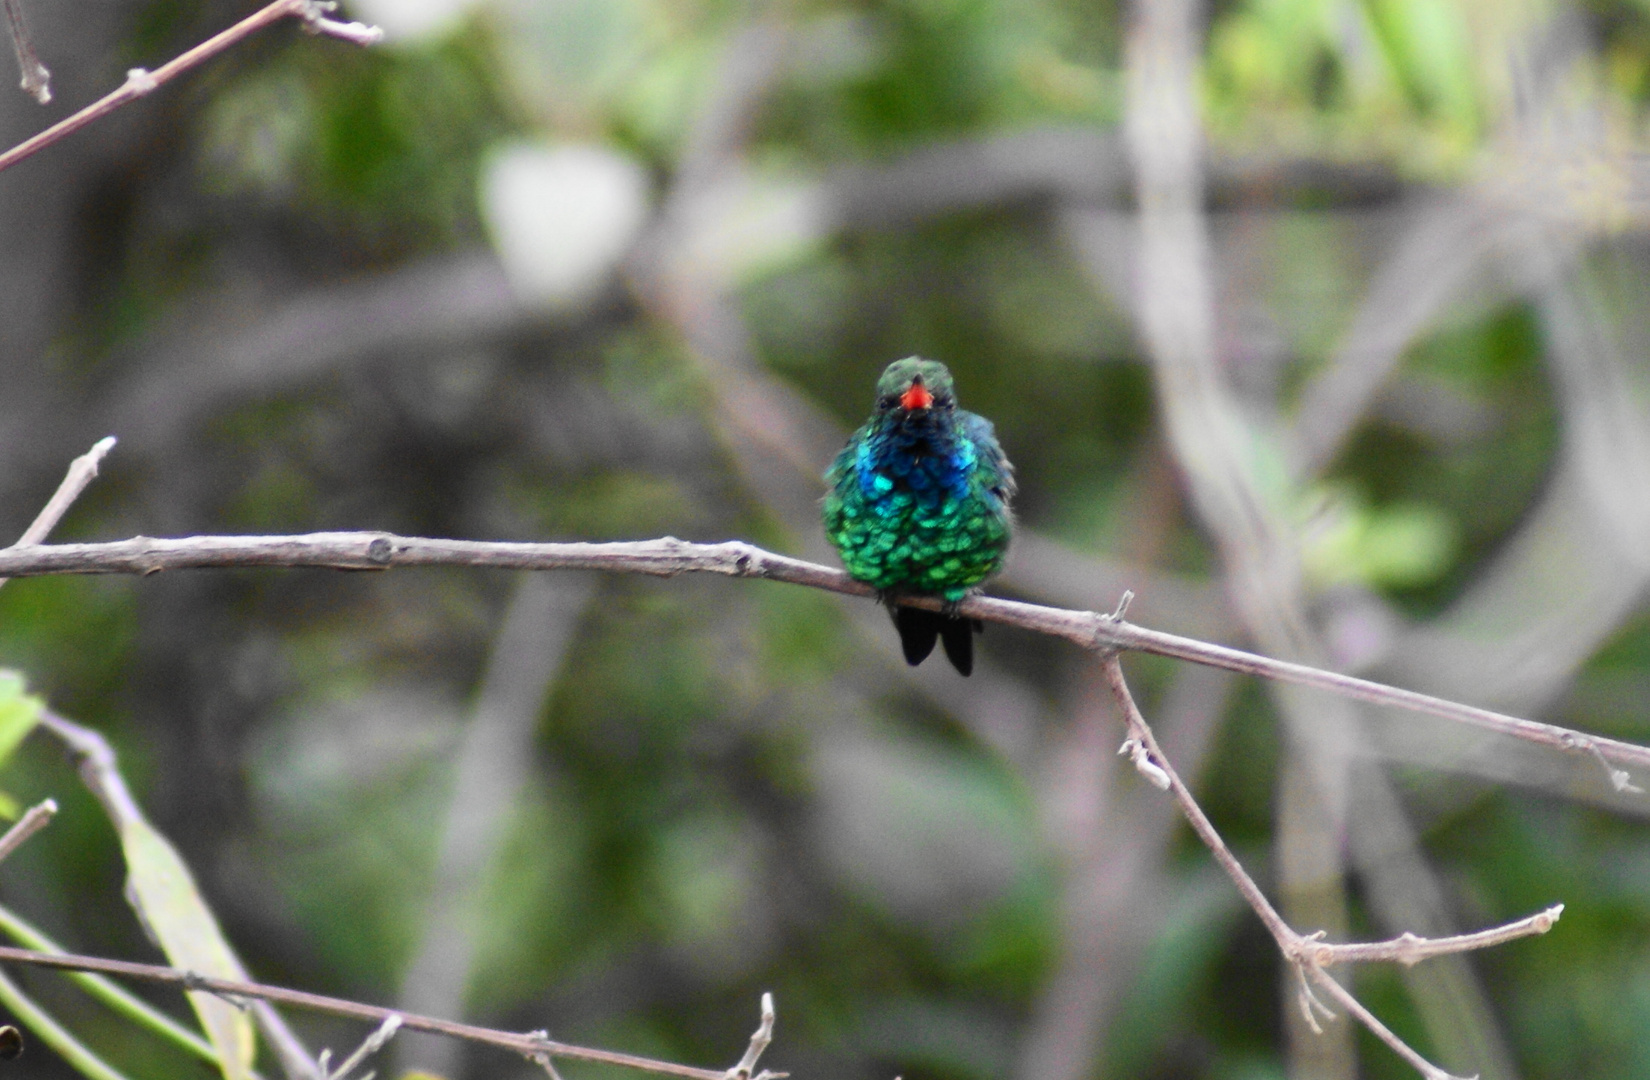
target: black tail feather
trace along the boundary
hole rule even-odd
[[[983,624],[978,620],[956,617],[942,616],[943,621],[940,627],[940,635],[945,653],[958,672],[965,677],[971,674],[973,667],[973,635],[983,632]]]
[[[973,668],[973,635],[982,631],[983,625],[977,620],[901,606],[893,609],[893,618],[900,635],[904,655],[908,665],[917,666],[931,654],[937,641],[942,643],[946,655],[954,667],[964,676],[970,675]]]
[[[909,666],[917,666],[931,654],[940,633],[942,616],[937,613],[908,607],[896,607],[893,611],[894,621],[899,632],[905,658]]]

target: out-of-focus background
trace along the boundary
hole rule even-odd
[[[486,539],[740,538],[829,561],[817,523],[820,471],[869,408],[881,366],[916,352],[951,364],[963,405],[992,418],[1019,472],[1021,537],[994,592],[1105,611],[1132,588],[1135,621],[1632,740],[1650,740],[1650,245],[1646,244],[1650,7],[1641,0],[806,0],[361,0],[345,11],[389,32],[369,50],[281,25],[0,177],[0,538],[18,535],[76,454],[111,432],[121,442],[60,538],[360,529]],[[707,1066],[735,1060],[767,989],[779,1000],[778,1041],[763,1063],[805,1080],[1408,1077],[1408,1066],[1341,1019],[1312,1036],[1273,946],[1158,794],[1114,756],[1120,734],[1091,658],[1060,642],[990,627],[971,681],[934,662],[910,672],[875,606],[787,586],[730,581],[438,571],[254,571],[15,581],[0,594],[0,656],[61,712],[107,733],[153,821],[178,844],[251,972],[265,980]],[[1298,927],[1346,938],[1463,931],[1566,903],[1553,933],[1466,958],[1356,972],[1356,992],[1414,1046],[1463,1075],[1604,1080],[1650,1075],[1650,796],[1614,791],[1600,763],[1177,664],[1129,661],[1145,708],[1228,839]],[[15,798],[58,797],[60,820],[0,869],[0,898],[79,951],[155,960],[125,901],[115,836],[54,743],[29,741],[0,777]],[[0,93],[0,144],[9,145],[255,9],[219,0],[24,1],[57,102]],[[18,977],[133,1080],[210,1074],[47,976]],[[511,1056],[402,1038],[384,1068],[471,1078],[539,1075]],[[312,1044],[352,1045],[356,1028],[297,1016]],[[75,1075],[35,1046],[6,1076]],[[568,1080],[619,1074],[569,1063]]]

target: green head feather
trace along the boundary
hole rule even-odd
[[[937,398],[948,398],[955,402],[952,376],[946,366],[941,362],[913,356],[893,362],[885,370],[877,384],[878,400],[901,395],[919,377],[923,386]]]

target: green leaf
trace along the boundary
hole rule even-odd
[[[10,670],[0,669],[0,766],[4,764],[37,723],[44,706],[43,698],[25,693],[25,682],[21,674]]]
[[[128,871],[128,897],[151,935],[175,967],[218,978],[247,980],[246,973],[228,944],[184,862],[170,843],[141,817],[126,816],[117,823]],[[251,1015],[212,994],[190,991],[189,998],[216,1051],[225,1080],[249,1080],[255,1045]]]

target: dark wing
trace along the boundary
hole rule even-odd
[[[995,435],[994,427],[991,422],[976,414],[959,409],[958,420],[961,433],[973,445],[976,460],[973,479],[982,488],[992,493],[1006,506],[1012,499],[1017,489],[1013,467],[1004,453]]]

